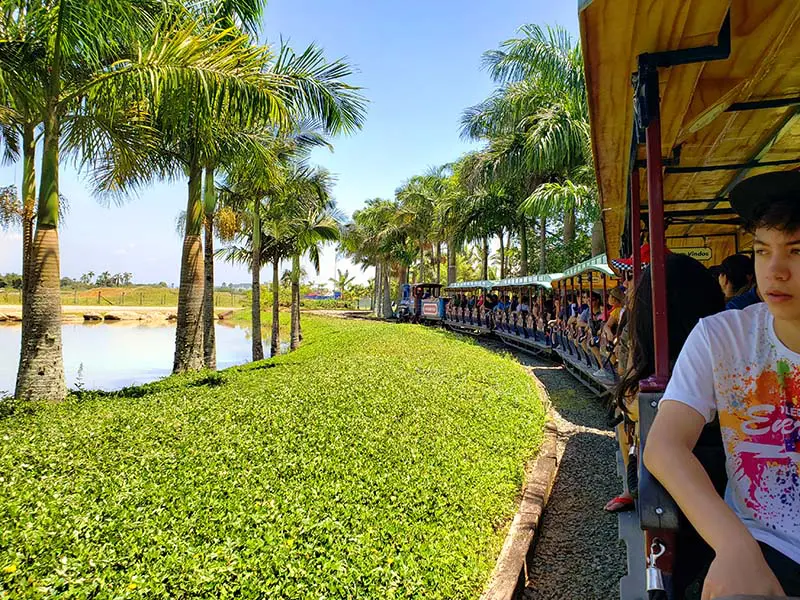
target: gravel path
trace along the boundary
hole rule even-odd
[[[528,585],[523,596],[525,600],[563,599],[610,600],[619,597],[619,580],[625,573],[626,566],[625,546],[618,538],[617,517],[602,510],[605,503],[622,491],[615,460],[617,444],[613,432],[606,425],[606,413],[600,402],[562,367],[518,352],[513,355],[540,381],[549,397],[558,426],[560,463],[553,489],[544,513],[533,557],[528,566]],[[510,350],[497,342],[485,341],[486,346]]]

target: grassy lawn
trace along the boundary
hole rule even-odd
[[[214,374],[183,376],[114,394],[71,396],[66,403],[17,412],[0,420],[0,598],[364,598],[477,598],[492,569],[521,488],[524,462],[537,452],[545,416],[532,381],[517,363],[441,331],[412,326],[305,316],[303,347],[295,353]]]

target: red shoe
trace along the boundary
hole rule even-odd
[[[624,496],[617,496],[608,502],[604,508],[605,511],[613,513],[624,512],[632,510],[635,508],[635,503],[633,498]]]

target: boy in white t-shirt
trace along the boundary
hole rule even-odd
[[[678,359],[647,440],[643,463],[663,484],[716,555],[703,585],[703,599],[742,594],[773,596],[800,594],[800,171],[764,174],[742,181],[731,193],[731,207],[744,218],[754,235],[755,268],[758,287],[765,301],[742,310],[729,310],[701,320],[689,335]],[[715,419],[719,415],[729,481],[723,502],[692,451],[704,425]]]

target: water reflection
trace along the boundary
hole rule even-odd
[[[65,374],[68,388],[75,389],[79,370],[82,364],[81,377],[84,389],[116,390],[129,385],[146,383],[169,375],[172,370],[175,336],[175,325],[162,322],[122,321],[111,323],[66,324],[62,326]],[[251,352],[250,329],[220,321],[215,324],[218,369],[250,362]],[[0,330],[0,394],[13,392],[19,357],[21,329],[19,325],[1,325]],[[269,356],[269,343],[265,348],[265,356]]]

